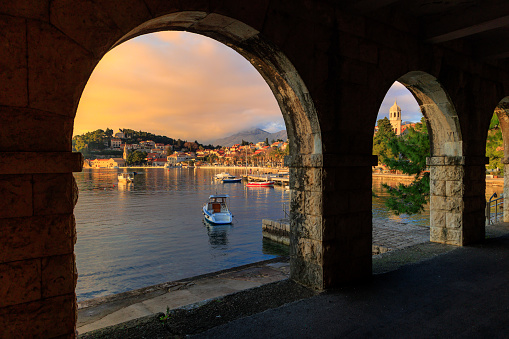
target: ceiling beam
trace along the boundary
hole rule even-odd
[[[433,43],[440,43],[452,40],[454,40],[470,36],[476,34],[503,27],[509,26],[509,15],[505,16],[494,19],[470,26],[433,36],[426,39],[426,42]]]

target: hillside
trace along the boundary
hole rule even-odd
[[[270,133],[261,129],[257,128],[256,129],[244,131],[238,133],[227,137],[215,140],[210,144],[215,145],[219,145],[229,147],[235,144],[241,144],[242,140],[254,143],[265,141],[267,138],[270,143],[273,140],[282,139],[280,140],[287,141],[287,134],[285,130],[280,131],[275,133]]]

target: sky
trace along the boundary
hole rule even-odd
[[[269,132],[276,132],[285,128],[281,112],[272,92],[261,76],[251,64],[231,48],[207,37],[185,32],[159,32],[138,37],[121,44],[105,55],[93,72],[82,94],[76,116],[73,135],[77,135],[98,129],[110,128],[115,132],[120,128],[128,128],[181,139],[205,143],[249,129],[258,127]],[[402,120],[418,121],[419,108],[410,93],[400,83],[394,83],[381,106],[379,117],[387,116],[396,96],[402,111]]]

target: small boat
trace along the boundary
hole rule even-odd
[[[230,197],[225,194],[218,194],[216,195],[210,195],[208,202],[204,204],[203,209],[203,213],[207,221],[213,224],[228,224],[232,223],[232,215],[228,208],[226,200]]]
[[[237,177],[233,176],[228,176],[230,177],[224,177],[222,180],[223,183],[237,183],[242,181],[242,178]]]
[[[222,180],[222,179],[227,177],[231,177],[232,175],[227,172],[222,172],[220,173],[215,175],[214,178],[215,179]]]
[[[274,181],[270,181],[266,180],[268,181],[258,181],[260,182],[255,181],[247,182],[246,185],[248,187],[273,187],[274,185]]]
[[[133,172],[131,173],[122,173],[118,174],[118,181],[120,182],[124,182],[129,183],[134,181],[134,178],[137,173],[138,172]]]

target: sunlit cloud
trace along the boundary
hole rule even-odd
[[[76,116],[74,130],[75,135],[98,129],[112,128],[115,132],[118,128],[129,128],[146,131],[171,137],[206,142],[251,128],[264,126],[268,129],[284,129],[284,120],[274,96],[261,76],[247,60],[228,47],[208,38],[185,32],[160,32],[133,39],[117,47],[105,55],[94,71],[82,95]]]
[[[396,100],[398,105],[402,111],[402,120],[404,121],[417,122],[421,120],[422,116],[419,106],[415,99],[408,89],[407,90],[405,86],[398,82],[395,82],[388,91],[383,101],[379,110],[377,121],[385,117],[389,118],[389,110]]]

